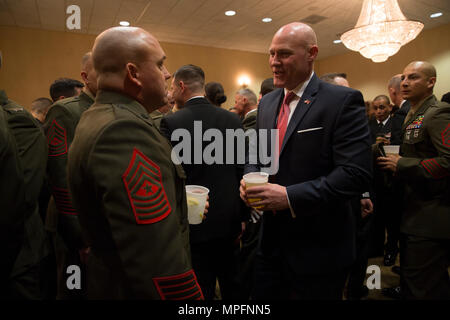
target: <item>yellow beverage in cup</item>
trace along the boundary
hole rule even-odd
[[[243,177],[245,184],[246,189],[249,188],[256,186],[263,185],[268,183],[268,174],[264,172],[252,172],[243,176]],[[259,198],[248,198],[249,203],[256,202],[262,200]],[[258,209],[262,208],[262,206],[254,206],[254,208]]]
[[[400,146],[398,145],[385,145],[387,146],[383,146],[383,147],[385,151],[386,155],[398,155],[399,153]]]
[[[188,210],[188,219],[190,224],[200,224],[203,220],[203,216],[205,208],[207,196],[210,191],[206,188],[201,186],[191,185],[187,185],[186,190]]]

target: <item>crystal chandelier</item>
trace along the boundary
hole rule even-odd
[[[421,22],[406,20],[398,4],[397,0],[364,0],[360,15],[355,28],[342,34],[341,39],[345,46],[351,50],[360,52],[366,58],[371,59],[375,62],[384,62],[391,56],[397,53],[402,46],[416,38],[424,26]]]

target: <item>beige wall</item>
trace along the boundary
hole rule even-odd
[[[44,96],[49,97],[49,87],[56,78],[67,77],[80,80],[80,59],[92,46],[95,36],[69,32],[62,32],[10,27],[0,27],[0,46],[4,59],[4,65],[0,73],[0,88],[5,90],[10,98],[28,108],[34,99]],[[268,64],[268,55],[248,52],[207,47],[167,43],[161,43],[167,57],[166,66],[171,73],[184,64],[194,64],[202,67],[206,75],[206,81],[217,81],[223,84],[228,99],[222,106],[227,108],[234,105],[234,94],[239,88],[237,81],[238,76],[244,73],[251,77],[252,82],[249,87],[258,94],[261,81],[272,76]]]
[[[0,48],[4,57],[4,65],[0,73],[0,88],[4,89],[10,97],[26,107],[30,106],[32,100],[38,97],[49,96],[49,85],[58,77],[68,77],[79,79],[79,61],[82,55],[90,49],[96,36],[67,32],[61,32],[9,27],[0,27]],[[438,98],[450,90],[450,42],[447,37],[450,32],[450,24],[430,30],[424,31],[412,42],[401,48],[399,52],[384,63],[374,63],[354,51],[316,61],[315,71],[319,75],[329,72],[346,72],[351,86],[362,91],[366,100],[372,99],[379,94],[387,94],[386,85],[391,76],[402,71],[406,64],[414,60],[427,60],[437,67],[438,77],[435,92]],[[198,65],[204,69],[207,81],[217,81],[223,83],[228,100],[222,105],[228,108],[234,104],[234,94],[239,88],[237,81],[239,74],[247,73],[252,80],[251,89],[258,93],[261,80],[272,76],[268,64],[268,55],[232,50],[167,43],[161,43],[168,57],[166,64],[170,72],[174,72],[181,65],[190,63]]]
[[[437,81],[434,92],[440,101],[442,95],[450,90],[450,43],[448,35],[450,34],[450,24],[442,26],[429,30],[422,31],[417,38],[400,49],[399,53],[389,58],[385,63],[374,63],[370,60],[363,57],[357,52],[351,51],[347,53],[323,59],[316,62],[315,70],[320,75],[330,72],[343,72],[347,73],[350,85],[363,93],[365,100],[371,100],[379,94],[387,94],[387,82],[394,75],[402,72],[404,67],[410,62],[416,60],[423,60],[428,61],[436,67],[437,71]]]

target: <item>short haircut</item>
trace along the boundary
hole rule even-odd
[[[376,101],[382,99],[386,101],[388,105],[389,103],[390,105],[390,100],[388,96],[384,95],[379,95],[375,97],[373,101]]]
[[[257,97],[255,93],[251,90],[246,88],[242,89],[240,89],[236,94],[243,96],[248,100],[251,105],[255,105],[257,102]]]
[[[92,56],[92,52],[87,52],[87,53],[83,55],[81,62],[82,69],[84,69],[87,63],[91,57]]]
[[[205,76],[204,72],[200,67],[190,64],[189,65],[185,65],[181,67],[175,72],[173,77],[177,81],[183,81],[188,88],[192,91],[198,91],[203,90],[204,85],[205,81]]]
[[[397,91],[400,90],[401,80],[402,82],[400,73],[399,75],[396,75],[391,78],[388,83],[388,88],[392,88]]]
[[[31,110],[36,113],[39,114],[45,114],[53,103],[51,99],[44,97],[40,97],[42,98],[35,99],[32,103]]]
[[[450,104],[450,92],[448,92],[444,94],[441,99],[442,102],[446,102]]]
[[[329,73],[322,75],[320,78],[320,80],[325,81],[325,82],[335,84],[334,78],[340,77],[346,79],[347,79],[347,74],[345,73]]]
[[[208,100],[213,104],[217,106],[219,106],[227,100],[227,97],[225,96],[223,87],[220,83],[216,82],[210,82],[206,84],[205,89],[205,94]]]
[[[267,79],[266,79],[261,83],[260,94],[263,96],[269,93],[275,89],[273,81],[273,78],[269,78]]]
[[[50,95],[54,103],[60,96],[69,97],[71,97],[76,95],[76,91],[75,89],[76,87],[80,88],[84,88],[84,84],[79,81],[74,79],[64,78],[60,78],[56,80],[55,80],[50,87]]]

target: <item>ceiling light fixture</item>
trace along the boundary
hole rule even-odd
[[[263,17],[262,22],[268,23],[272,21],[272,19],[268,17],[264,18]]]
[[[438,13],[434,13],[430,15],[430,18],[435,18],[439,17],[443,15],[441,12],[436,12]]]
[[[357,23],[353,29],[346,32],[340,37],[346,47],[354,51],[359,51],[365,57],[375,62],[384,62],[391,56],[397,53],[402,46],[416,38],[424,26],[421,22],[406,20],[398,4],[397,0],[364,0],[361,12]]]
[[[131,24],[127,21],[121,21],[118,23],[122,26],[128,26]]]
[[[228,11],[227,12],[226,10],[225,15],[229,16],[233,16],[237,13],[235,11],[231,10]]]

